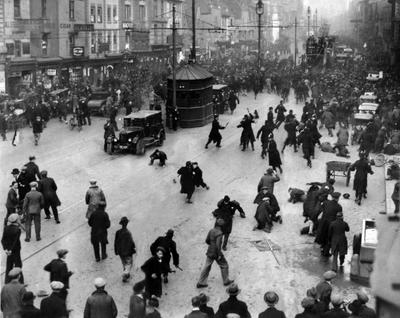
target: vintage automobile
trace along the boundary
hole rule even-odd
[[[110,94],[108,92],[104,91],[93,91],[89,98],[88,104],[88,108],[91,114],[97,114],[105,116],[107,116],[109,110],[106,109],[106,104],[107,98]]]
[[[147,110],[141,110],[124,117],[124,124],[123,128],[120,132],[119,137],[113,136],[108,137],[106,143],[107,141],[106,149],[107,153],[111,154],[116,151],[123,151],[135,154],[142,155],[145,153],[147,147],[155,145],[161,147],[165,139],[165,130],[162,121],[161,111]]]

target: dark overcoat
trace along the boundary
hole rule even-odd
[[[141,267],[142,270],[145,274],[145,279],[146,293],[149,298],[152,294],[160,298],[162,294],[162,289],[161,274],[165,272],[164,265],[162,261],[160,262],[157,256],[153,256],[144,263]],[[152,278],[152,274],[156,274],[156,278]]]
[[[57,206],[61,205],[61,203],[56,192],[57,188],[57,186],[53,178],[46,177],[42,177],[42,178],[38,183],[38,189],[43,195],[45,201],[45,205],[53,206]]]
[[[348,244],[345,232],[349,232],[349,225],[342,219],[336,219],[335,221],[331,222],[329,229],[329,235],[328,233],[332,253],[336,252],[336,251],[341,255],[345,255],[347,254]]]
[[[215,315],[215,318],[224,318],[230,313],[234,313],[238,314],[241,318],[250,318],[251,316],[248,310],[246,303],[237,299],[236,296],[229,296],[228,300],[225,301],[220,304],[218,310]]]
[[[354,190],[359,193],[366,193],[367,191],[367,180],[368,174],[372,174],[373,173],[370,165],[368,161],[368,159],[364,158],[359,160],[358,160],[353,164],[350,166],[350,170],[352,171],[356,170],[355,177],[354,175],[353,190]]]
[[[277,145],[275,141],[274,140],[270,140],[268,146],[269,165],[273,167],[277,167],[281,165],[282,163],[279,152],[277,148]]]
[[[91,240],[92,244],[94,244],[103,243],[108,244],[107,234],[107,230],[110,226],[110,220],[108,215],[102,208],[98,208],[90,217],[88,222],[90,227],[91,227]]]
[[[261,200],[265,197],[268,197],[270,200],[270,205],[274,214],[280,211],[280,207],[276,198],[272,193],[268,192],[265,194],[261,191],[260,191],[255,198],[253,202],[255,204],[259,204],[264,200]]]
[[[58,281],[63,283],[65,288],[69,288],[69,279],[72,274],[68,269],[67,265],[63,260],[59,259],[53,259],[51,262],[46,265],[45,264],[44,270],[50,272],[50,282],[54,281]]]
[[[68,316],[65,300],[57,293],[53,292],[49,297],[45,298],[41,301],[40,308],[41,314],[42,314],[41,318],[67,318]]]
[[[217,119],[214,119],[212,123],[212,127],[210,132],[209,135],[209,139],[215,143],[220,142],[222,139],[222,137],[220,133],[219,132],[220,129],[225,129],[225,127],[221,126],[220,125]]]
[[[328,233],[330,224],[336,219],[336,215],[338,212],[342,212],[342,206],[337,202],[333,200],[327,200],[322,204],[322,208],[323,214],[319,222],[318,223],[318,227],[315,242],[321,245],[323,245],[328,244],[329,240]]]
[[[195,188],[194,178],[193,169],[189,167],[181,167],[177,172],[181,177],[180,176],[181,191],[179,192],[188,194],[194,192]]]
[[[123,229],[118,230],[115,235],[114,246],[115,254],[120,256],[122,257],[131,256],[136,253],[136,247],[130,231],[126,228],[121,228]]]
[[[281,311],[273,307],[269,307],[269,308],[264,311],[265,312],[260,313],[258,317],[261,318],[286,318],[286,317],[283,311]]]

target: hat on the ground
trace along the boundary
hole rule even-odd
[[[326,280],[330,280],[336,277],[336,273],[334,271],[328,270],[330,271],[326,271],[323,275],[323,278]]]
[[[230,295],[235,296],[239,294],[240,292],[240,290],[237,284],[234,283],[230,285],[226,290],[226,292]]]
[[[37,188],[38,187],[38,183],[35,181],[33,181],[29,183],[30,187],[33,188]]]
[[[350,194],[348,193],[344,193],[343,196],[343,198],[348,199],[350,198]]]
[[[91,185],[95,185],[97,182],[98,181],[94,179],[90,179],[89,182]]]
[[[340,198],[341,194],[340,192],[333,192],[331,195],[332,197],[336,199]]]
[[[64,288],[64,284],[62,282],[58,281],[52,281],[50,284],[51,289],[54,291],[60,290]]]
[[[331,302],[333,306],[339,306],[344,302],[343,299],[342,295],[341,295],[337,293],[333,294],[331,294]]]
[[[31,161],[36,159],[36,157],[34,156],[29,156],[29,160]]]
[[[129,219],[125,216],[123,216],[120,220],[119,225],[120,223],[120,225],[129,223]]]
[[[269,305],[273,305],[279,302],[279,297],[277,293],[273,291],[269,291],[265,293],[264,297],[264,301]]]
[[[358,300],[359,300],[363,303],[365,304],[366,303],[369,301],[369,297],[368,296],[364,291],[361,290],[356,293]]]
[[[200,304],[206,304],[209,300],[210,299],[209,296],[208,296],[204,293],[200,293],[199,296],[200,300]]]
[[[13,213],[9,215],[8,220],[7,218],[8,223],[17,223],[18,219],[19,219],[19,215],[17,213]]]
[[[309,308],[314,306],[315,304],[315,299],[311,297],[305,297],[301,302],[301,306],[304,308]]]
[[[173,236],[174,232],[174,230],[170,229],[168,229],[166,233],[167,236]]]
[[[193,298],[192,296],[191,302],[193,307],[199,307],[201,305],[201,301],[200,296],[194,296]]]
[[[67,254],[69,251],[66,249],[61,249],[57,251],[58,258],[59,256],[60,258]]]
[[[33,292],[29,291],[27,291],[23,294],[22,298],[22,302],[28,302],[35,299],[35,294],[34,296]]]
[[[21,274],[22,273],[22,269],[18,267],[15,267],[9,271],[8,275],[10,278],[14,278]]]
[[[100,288],[105,286],[106,284],[106,283],[105,279],[104,279],[100,277],[99,277],[95,279],[94,282],[95,287]]]
[[[19,174],[20,172],[18,168],[13,168],[12,172],[10,173],[13,174]]]

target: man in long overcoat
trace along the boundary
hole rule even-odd
[[[44,200],[44,211],[46,215],[45,219],[50,219],[50,207],[51,207],[56,223],[59,224],[60,222],[59,220],[57,207],[61,204],[56,192],[57,190],[57,186],[53,178],[47,177],[47,171],[43,170],[40,174],[41,178],[38,184],[38,190],[43,194]]]
[[[246,150],[248,143],[250,143],[253,151],[254,151],[254,144],[255,138],[253,130],[251,124],[255,122],[254,121],[252,114],[246,114],[240,123],[237,127],[238,128],[243,128],[240,140],[240,143],[242,147],[242,151]]]
[[[219,134],[219,130],[227,128],[225,127],[220,125],[218,119],[218,115],[214,115],[214,119],[212,123],[212,126],[211,131],[210,131],[208,140],[205,146],[206,150],[208,147],[208,146],[211,142],[216,143],[216,147],[220,148],[221,147],[221,143],[222,137],[220,133]]]
[[[262,159],[264,159],[267,153],[267,150],[269,141],[269,137],[272,133],[275,127],[276,126],[272,123],[274,122],[265,121],[264,125],[259,129],[257,133],[256,137],[258,140],[261,134],[261,138],[262,150],[261,155]]]
[[[2,238],[1,243],[6,254],[7,255],[5,273],[5,283],[7,283],[11,280],[8,274],[12,268],[17,267],[22,269],[22,263],[20,251],[21,251],[21,246],[20,239],[21,231],[20,227],[18,223],[19,218],[18,214],[14,213],[9,216],[7,220],[8,224],[4,229]],[[21,283],[23,283],[23,277],[21,272]]]
[[[25,163],[26,171],[26,175],[28,185],[30,182],[40,180],[40,171],[38,166],[35,162],[36,159],[35,156],[31,156],[29,157],[29,161],[26,165]]]
[[[101,259],[107,259],[106,246],[108,243],[107,230],[110,226],[110,220],[108,215],[105,211],[105,201],[99,202],[97,210],[89,217],[88,223],[91,228],[91,242],[93,246],[96,260],[98,263],[100,260],[100,255],[99,248],[101,245]]]
[[[185,167],[181,167],[177,172],[178,175],[180,175],[181,193],[183,193],[187,194],[186,201],[188,203],[192,203],[191,198],[195,189],[194,176],[193,172],[192,163],[189,161],[187,161]]]
[[[367,190],[367,182],[368,174],[372,174],[374,173],[371,168],[371,166],[367,158],[365,153],[359,152],[360,159],[351,165],[349,169],[352,171],[356,170],[355,177],[354,175],[353,190],[355,191],[356,199],[356,203],[361,206],[362,197],[366,198]]]
[[[106,202],[105,196],[101,188],[97,185],[97,181],[93,179],[91,180],[90,181],[90,186],[86,193],[85,198],[86,203],[88,206],[86,217],[87,218],[89,219],[91,215],[97,208],[100,202]]]
[[[231,111],[231,114],[233,114],[233,113],[236,108],[237,104],[241,104],[240,103],[239,99],[233,90],[230,90],[229,97],[228,96],[228,101],[229,107]]]
[[[315,242],[321,245],[322,251],[323,256],[329,257],[329,249],[330,249],[328,232],[330,225],[336,218],[337,213],[343,211],[342,206],[338,202],[341,194],[339,192],[335,192],[331,195],[333,200],[326,200],[321,206],[322,216],[318,223],[318,227]]]
[[[26,290],[24,285],[19,282],[20,276],[22,272],[21,268],[15,267],[8,273],[10,281],[3,286],[0,294],[1,302],[0,306],[3,313],[3,318],[18,318],[20,317],[19,313],[22,307],[22,297]]]
[[[156,250],[156,255],[147,260],[141,267],[142,270],[145,274],[145,281],[146,297],[150,299],[153,295],[157,297],[161,297],[162,293],[162,282],[161,277],[163,273],[167,270],[164,265],[163,258],[165,254],[165,251],[163,247],[159,246]]]
[[[340,265],[342,267],[344,262],[345,256],[347,253],[348,245],[346,235],[345,233],[349,231],[349,226],[343,219],[343,212],[338,212],[336,216],[336,220],[330,223],[329,229],[328,236],[331,248],[331,251],[333,255],[332,268],[333,271],[337,272],[337,265],[338,257],[339,255]]]
[[[7,211],[5,220],[5,224],[6,226],[8,216],[14,213],[16,213],[16,210],[19,205],[18,185],[18,181],[12,181],[10,188],[7,195],[6,206]]]

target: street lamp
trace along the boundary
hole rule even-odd
[[[258,16],[258,65],[260,68],[260,63],[261,45],[261,17],[264,13],[264,5],[262,1],[263,0],[258,0],[257,4],[256,5],[256,13]]]
[[[310,34],[310,23],[311,13],[311,9],[309,5],[307,9],[308,24],[307,29],[308,31],[307,35],[309,38]]]

